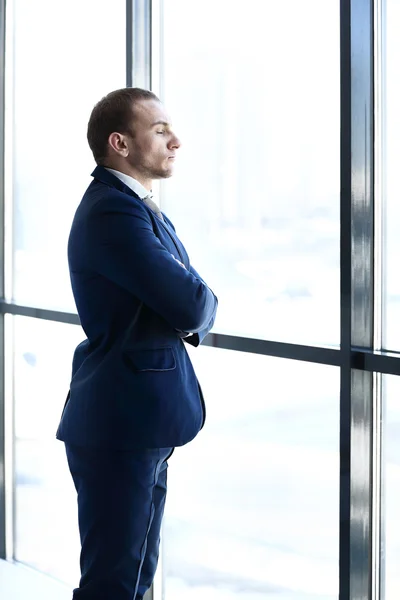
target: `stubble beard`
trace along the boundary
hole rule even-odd
[[[152,165],[146,164],[138,160],[137,162],[133,156],[133,160],[130,161],[131,166],[141,174],[144,178],[152,180],[166,179],[171,177],[173,174],[173,170],[172,165],[164,168],[157,168]]]
[[[143,174],[145,174],[148,178],[153,180],[170,178],[173,174],[173,170],[171,166],[163,168],[161,167],[157,168],[151,165],[142,165],[143,170]]]
[[[155,169],[152,171],[151,178],[154,179],[165,179],[170,178],[173,174],[172,169]]]

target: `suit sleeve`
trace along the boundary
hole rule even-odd
[[[212,328],[214,324],[217,310],[218,301],[216,297],[216,303],[214,312],[207,326],[200,331],[188,337],[184,337],[182,338],[186,343],[196,347],[200,345]],[[190,271],[195,277],[201,281],[206,285],[204,281],[198,273],[193,266],[190,266]],[[175,227],[165,214],[163,215],[165,219],[175,232],[176,231]]]
[[[92,269],[134,295],[165,319],[173,328],[190,333],[199,333],[207,328],[215,313],[217,300],[213,293],[201,279],[182,267],[171,255],[154,234],[151,221],[147,211],[137,203],[118,199],[114,201],[112,208],[98,210],[92,215],[87,227],[87,242],[88,256]]]
[[[216,297],[216,303],[214,312],[207,326],[193,335],[187,338],[183,338],[185,342],[196,347],[200,345],[212,328],[214,324],[217,310],[218,301]],[[190,265],[190,271],[192,274],[206,285],[205,283],[195,269]]]

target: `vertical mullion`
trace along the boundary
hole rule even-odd
[[[376,290],[375,297],[379,303],[379,322],[375,328],[376,337],[375,346],[379,349],[383,348],[384,337],[386,329],[386,311],[382,310],[384,290],[386,286],[383,267],[383,241],[386,237],[386,217],[383,212],[386,200],[386,167],[387,163],[386,144],[386,111],[384,105],[384,99],[386,95],[386,69],[387,65],[386,48],[386,18],[387,0],[376,0],[375,21],[375,28],[377,39],[375,45],[376,58],[375,63],[375,70],[376,126],[375,130],[376,140],[375,160],[378,167],[379,179],[375,188],[379,195],[379,204],[375,211],[379,216],[379,227],[376,227],[376,242],[375,247],[379,254],[379,261],[375,260],[376,270],[380,271],[375,286]],[[385,446],[386,438],[386,392],[385,383],[388,376],[379,375],[379,387],[380,395],[376,394],[376,429],[379,437],[375,448],[376,482],[374,489],[376,497],[379,498],[379,508],[375,512],[375,550],[374,557],[378,574],[375,580],[376,597],[384,599],[386,595],[386,475],[386,450]]]
[[[4,186],[5,142],[5,33],[5,0],[0,0],[0,93],[0,200],[0,297],[4,299],[4,202],[5,190]],[[5,447],[6,443],[5,436],[5,404],[4,381],[4,315],[1,313],[0,318],[0,435],[0,558],[6,559],[6,486]]]
[[[341,167],[340,231],[340,259],[341,275],[340,279],[341,295],[341,349],[342,355],[340,405],[340,524],[339,547],[339,600],[349,600],[350,596],[350,510],[351,506],[350,489],[350,462],[351,458],[350,447],[351,401],[351,246],[351,194],[352,190],[351,165],[351,59],[351,0],[340,0],[340,33],[341,121],[340,155]]]
[[[126,87],[132,87],[133,69],[133,4],[134,0],[126,0]]]
[[[374,349],[382,350],[383,314],[382,308],[383,292],[383,261],[382,257],[383,249],[383,198],[385,198],[383,167],[386,163],[384,149],[384,117],[382,100],[385,81],[384,69],[386,65],[383,41],[385,20],[384,15],[385,0],[374,0],[374,30],[375,34],[374,45],[374,148],[374,212],[375,218],[374,231],[375,235],[374,250]],[[383,429],[385,421],[383,399],[383,386],[384,380],[381,373],[375,373],[374,377],[372,458],[373,462],[372,481],[372,555],[371,559],[372,581],[372,598],[377,599],[385,597],[385,575],[384,571],[385,565],[384,558],[385,542],[384,521],[382,517],[382,509],[384,498],[384,433]]]
[[[374,0],[352,0],[351,7],[351,141],[352,161],[351,165],[352,259],[352,292],[351,345],[373,350],[374,344],[374,147]],[[372,372],[352,370],[351,383],[351,410],[350,527],[350,600],[371,599],[375,596],[372,581],[373,553],[373,495],[372,491],[374,466],[373,454],[374,434],[374,377]]]
[[[150,89],[151,72],[151,28],[150,24],[151,18],[151,0],[127,0],[127,55],[129,52],[129,59],[127,56],[127,70],[129,64],[130,74],[127,72],[127,86],[131,86],[140,87],[146,89]]]
[[[343,358],[341,380],[341,443],[340,541],[340,600],[364,600],[372,598],[371,574],[372,560],[372,496],[371,492],[373,461],[372,450],[374,417],[373,406],[374,381],[372,373],[351,368],[352,352],[354,347],[373,349],[374,325],[374,279],[373,275],[374,241],[374,71],[373,0],[341,0],[341,270],[341,338]]]

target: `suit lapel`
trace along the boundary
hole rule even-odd
[[[153,225],[153,229],[156,234],[156,229],[155,225],[164,229],[172,240],[183,263],[188,270],[190,267],[190,263],[188,255],[183,245],[175,233],[173,227],[167,221],[163,221],[157,217],[151,209],[145,205],[152,219]],[[112,173],[102,166],[97,166],[92,173],[92,177],[104,184],[111,186],[139,200],[141,200],[139,196],[128,186]]]
[[[184,265],[185,265],[186,269],[190,269],[190,264],[188,255],[183,245],[179,239],[171,226],[165,220],[163,221],[159,220],[160,222],[159,226],[162,226],[166,231],[172,240],[177,250],[181,260]]]

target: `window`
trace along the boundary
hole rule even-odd
[[[339,249],[340,137],[339,2],[335,0],[280,0],[250,0],[245,5],[227,0],[206,0],[195,7],[185,0],[170,0],[164,4],[161,56],[161,81],[155,83],[170,113],[176,132],[183,142],[176,168],[176,175],[162,187],[162,207],[174,221],[198,272],[207,274],[206,282],[219,293],[220,305],[216,330],[228,334],[309,344],[339,344]]]
[[[399,400],[400,384],[399,378],[394,376],[384,376],[384,390],[383,447],[383,455],[382,468],[383,476],[382,521],[383,527],[382,564],[384,600],[396,600],[400,593],[400,579],[398,567],[400,558],[400,521],[398,509],[398,503],[400,495],[400,408]]]
[[[384,318],[383,337],[383,344],[385,348],[392,350],[400,350],[400,279],[398,275],[398,266],[400,257],[399,228],[400,218],[398,194],[399,190],[398,173],[398,165],[400,157],[400,114],[398,108],[400,100],[400,85],[398,75],[398,66],[400,58],[400,43],[398,35],[400,24],[400,3],[396,0],[385,0],[384,4],[386,12],[385,27],[383,34],[384,54],[383,104],[383,157],[384,211],[384,251],[383,255],[384,263],[383,314]]]
[[[339,372],[336,368],[212,348],[200,347],[190,353],[206,399],[208,415],[206,426],[197,439],[186,448],[176,449],[169,466],[169,488],[164,526],[163,559],[164,591],[166,600],[195,600],[206,597],[215,600],[262,600],[270,598],[313,600],[332,600],[338,598],[339,504]]]
[[[74,585],[79,581],[79,536],[76,503],[76,492],[69,472],[63,443],[56,440],[55,435],[69,386],[74,347],[85,338],[80,327],[17,316],[14,318],[13,352],[14,362],[15,460],[15,555],[16,559],[69,584]]]
[[[49,0],[15,0],[10,33],[14,45],[9,44],[11,78],[14,88],[7,93],[13,106],[9,106],[9,119],[12,125],[8,148],[12,152],[13,234],[13,286],[7,292],[16,303],[74,312],[75,306],[70,287],[66,252],[68,235],[74,213],[87,186],[91,180],[90,174],[95,166],[85,135],[88,120],[94,104],[108,92],[125,85],[125,1],[87,0],[83,2],[75,0],[62,4]]]
[[[397,175],[400,133],[398,76],[400,1],[250,0],[246,3],[218,0],[191,3],[186,0],[89,0],[61,6],[51,0],[0,2],[0,72],[6,62],[5,133],[0,117],[0,153],[5,139],[5,198],[0,186],[0,213],[5,212],[6,287],[2,307],[6,320],[4,352],[5,397],[0,386],[0,557],[14,558],[73,586],[79,579],[79,541],[75,493],[62,446],[54,437],[69,382],[73,349],[83,337],[80,327],[62,324],[65,310],[77,322],[67,269],[66,244],[73,214],[88,183],[94,163],[84,136],[92,105],[110,90],[127,85],[151,86],[165,103],[182,143],[174,177],[160,187],[160,201],[188,249],[193,264],[219,296],[220,308],[214,332],[202,347],[190,350],[207,400],[207,426],[193,443],[176,451],[171,461],[160,570],[154,585],[154,600],[297,600],[329,600],[352,597],[394,600],[400,593],[397,501],[399,496],[398,397],[400,317]],[[383,347],[394,351],[388,356],[372,347],[373,325],[380,326],[382,297]],[[380,248],[374,247],[374,216],[384,224],[382,265]],[[342,292],[339,299],[339,238],[343,251]],[[383,372],[382,417],[376,401]],[[14,400],[15,436],[11,426],[10,402]],[[4,22],[8,31],[6,52],[2,51]],[[5,317],[0,313],[1,339]],[[3,108],[0,76],[0,113]]]

